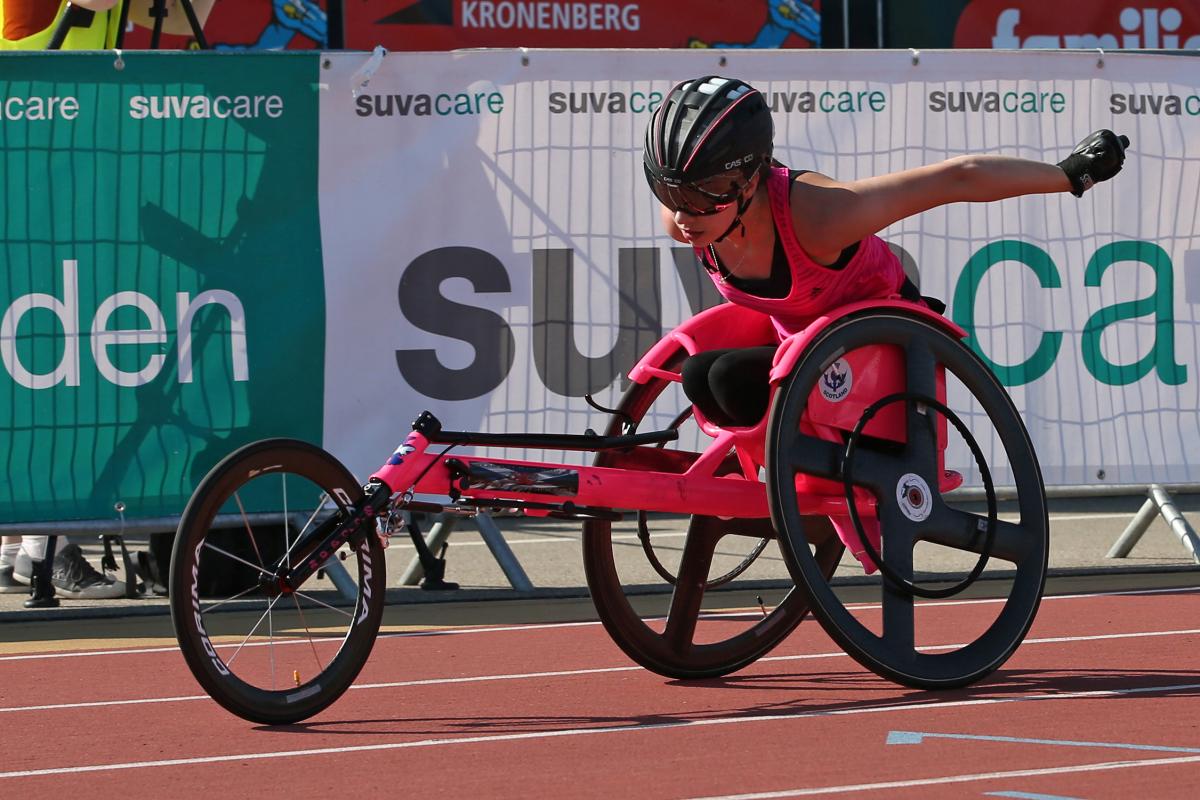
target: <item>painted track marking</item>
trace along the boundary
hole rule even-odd
[[[642,667],[634,665],[612,667],[470,676],[356,684],[350,687],[350,691],[359,690],[401,688],[407,687],[522,680],[610,673],[644,671]],[[92,701],[72,703],[11,707],[0,707],[0,713],[63,710],[98,707],[193,701],[209,699],[207,694],[156,698]],[[1064,637],[1029,638],[1021,645],[1058,644],[1092,641],[1183,635],[1200,635],[1200,628],[1183,630],[1138,632],[1122,634],[1104,634]],[[842,650],[830,652],[761,657],[757,662],[780,662],[848,658]],[[917,648],[922,651],[953,650],[963,647],[962,642]]]
[[[1145,767],[1173,765],[1200,762],[1200,756],[1109,762],[1074,766],[987,773],[980,773],[898,781],[785,790],[750,794],[708,796],[691,800],[759,800],[892,789],[909,788],[1021,777],[1032,777]]]
[[[952,708],[977,707],[1024,702],[1062,701],[1107,698],[1156,693],[1200,690],[1200,683],[1140,687],[1048,694],[1044,693],[1010,697],[860,706],[854,708],[734,717],[725,717],[650,724],[558,729],[534,732],[468,737],[455,737],[353,746],[258,752],[211,756],[0,772],[0,779],[219,763],[232,761],[285,758],[477,744],[610,734],[651,732],[663,730],[772,722],[783,722],[821,717],[833,717]],[[1120,767],[1139,764],[1186,763],[1200,760],[1200,756],[1142,762],[1120,762]],[[784,797],[833,791],[827,788],[819,791],[805,789],[745,797]],[[983,779],[977,776],[956,776],[952,779],[932,779],[932,783]],[[868,785],[864,788],[890,788],[909,784],[892,782],[887,784]],[[1038,772],[1022,771],[1011,775],[1030,775]]]
[[[523,624],[518,625],[447,628],[379,634],[379,639],[500,633],[560,628],[598,626],[602,624],[597,620]],[[51,653],[34,653],[0,656],[0,662],[115,655],[137,655],[147,653],[179,652],[177,646],[127,648],[116,650],[93,650]],[[1054,595],[1042,597],[1042,603],[1065,600],[1162,594],[1197,594],[1200,590],[1193,587],[1171,587],[1160,589],[1134,590]],[[1005,602],[1005,598],[975,598],[977,599],[939,601],[920,604],[921,609],[952,606],[997,604]],[[847,610],[869,610],[882,608],[880,603],[853,603],[846,606]],[[732,612],[715,612],[703,614],[702,618],[734,617],[753,612],[736,611]],[[267,643],[251,643],[246,646],[265,646]],[[662,620],[666,617],[649,617],[648,620]]]
[[[1024,744],[1136,750],[1158,752],[1200,754],[1200,748],[1157,745],[1144,745],[1128,743],[1102,742],[1031,738],[987,735],[939,733],[906,731],[892,731],[888,733],[886,745],[911,745],[920,744],[924,739],[931,738]]]

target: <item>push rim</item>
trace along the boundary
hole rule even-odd
[[[969,684],[998,668],[1020,644],[1032,623],[1043,592],[1048,550],[1048,520],[1042,476],[1028,434],[1011,400],[984,363],[959,340],[925,320],[899,312],[868,312],[835,324],[810,345],[777,394],[772,407],[767,446],[769,503],[789,570],[824,628],[859,663],[888,679],[918,688],[946,688]],[[841,481],[841,446],[800,432],[799,422],[817,381],[832,362],[857,348],[887,343],[904,352],[907,391],[936,397],[937,368],[943,368],[965,386],[989,419],[1011,468],[1017,491],[1018,522],[997,521],[989,552],[1014,567],[1009,593],[995,619],[978,638],[950,652],[920,652],[916,640],[913,593],[881,584],[883,632],[877,635],[856,618],[836,596],[812,557],[797,502],[796,477],[800,473]],[[910,583],[913,578],[913,549],[918,541],[979,554],[984,546],[985,518],[947,506],[940,494],[933,491],[929,515],[917,526],[904,516],[892,496],[898,476],[915,472],[931,487],[938,486],[936,443],[927,423],[911,408],[906,414],[908,438],[902,453],[864,452],[856,461],[854,483],[870,488],[877,500],[884,542],[883,555],[891,569]]]

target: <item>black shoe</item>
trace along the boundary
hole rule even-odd
[[[93,568],[83,555],[79,545],[69,544],[54,557],[52,576],[53,585],[63,597],[75,599],[112,599],[124,596],[125,592],[124,582],[111,580]]]
[[[35,563],[35,568],[31,577],[31,597],[23,603],[24,607],[29,609],[58,607],[61,603],[55,596],[55,588],[52,582],[47,581]]]

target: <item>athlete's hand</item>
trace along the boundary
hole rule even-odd
[[[1058,163],[1070,180],[1073,195],[1080,197],[1096,183],[1110,179],[1121,170],[1125,157],[1125,152],[1130,143],[1128,138],[1123,135],[1118,136],[1107,128],[1094,132],[1080,142],[1067,158]]]

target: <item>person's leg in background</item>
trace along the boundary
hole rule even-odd
[[[110,599],[123,596],[125,591],[124,582],[115,580],[98,571],[88,562],[79,545],[69,542],[65,537],[23,536],[20,540],[20,550],[14,558],[13,581],[26,586],[31,585],[40,565],[49,559],[52,566],[47,572],[46,585],[40,588],[44,596],[58,595],[71,599]],[[48,546],[50,538],[63,538],[61,545],[51,552]]]
[[[58,536],[30,536],[21,536],[20,547],[14,561],[14,580],[29,585],[30,597],[24,604],[26,608],[36,608],[55,607],[60,603],[55,597],[55,589],[52,578],[52,564]]]
[[[21,536],[4,536],[0,542],[0,594],[21,593],[29,593],[28,585],[16,580],[14,576],[14,567],[17,555],[20,550]]]

